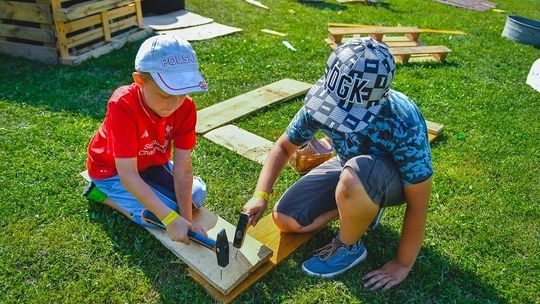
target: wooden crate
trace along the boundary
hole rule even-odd
[[[0,52],[15,56],[23,57],[49,63],[59,63],[73,65],[92,57],[96,57],[121,47],[127,42],[143,38],[152,31],[144,27],[140,0],[96,0],[92,1],[72,0],[22,0],[8,1],[0,0]]]

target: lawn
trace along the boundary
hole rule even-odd
[[[326,228],[238,298],[236,303],[540,303],[540,94],[524,83],[532,63],[540,57],[539,49],[509,41],[500,36],[508,13],[540,20],[540,0],[500,0],[497,7],[507,13],[469,11],[426,0],[387,0],[388,6],[342,5],[331,0],[321,4],[304,4],[289,0],[265,0],[271,10],[263,10],[239,0],[187,0],[187,9],[228,25],[243,28],[244,32],[193,44],[209,86],[209,93],[194,95],[199,110],[203,108],[283,78],[314,82],[321,76],[330,50],[324,42],[327,22],[366,23],[393,26],[397,25],[465,31],[468,35],[422,34],[421,38],[426,44],[447,46],[453,50],[445,64],[399,64],[393,87],[414,99],[427,119],[445,125],[444,136],[432,145],[434,184],[424,244],[412,272],[402,284],[387,292],[373,292],[362,287],[361,276],[392,258],[397,247],[404,208],[388,209],[379,229],[364,238],[369,254],[366,261],[335,280],[315,279],[303,274],[299,266],[318,247],[328,242],[337,230],[336,222]],[[184,303],[205,303],[213,301],[205,290],[186,275],[186,266],[145,231],[113,211],[86,201],[80,194],[85,184],[77,174],[84,169],[87,143],[103,119],[108,98],[116,87],[130,82],[135,54],[142,40],[104,56],[87,61],[78,66],[56,66],[0,55],[0,73],[4,79],[0,84],[0,303]],[[254,189],[261,166],[199,136],[193,155],[194,171],[206,181],[210,191],[207,206],[232,223]],[[238,126],[273,141],[277,139],[303,102],[298,98],[255,113],[235,122]],[[275,189],[278,198],[299,176],[289,168],[280,176]],[[289,34],[286,38],[298,51],[292,52],[282,45],[283,38],[261,33],[262,27]]]

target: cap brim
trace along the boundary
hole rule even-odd
[[[185,95],[190,93],[199,92],[203,92],[207,91],[207,83],[199,72],[171,72],[167,73],[157,72],[152,72],[151,74],[154,80],[159,87],[166,93],[172,95]]]
[[[379,113],[380,109],[386,98],[381,99],[381,104],[367,108],[356,106],[350,103],[344,103],[340,102],[340,98],[331,94],[326,90],[325,77],[323,76],[316,82],[306,95],[304,105],[308,112],[319,122],[335,130],[346,133],[358,132],[367,127],[370,121]]]

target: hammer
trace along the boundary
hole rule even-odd
[[[192,240],[200,244],[216,253],[218,266],[225,267],[229,264],[229,245],[227,236],[225,231],[223,228],[218,234],[215,241],[198,233],[188,230],[188,237]],[[103,203],[107,197],[106,195],[97,188],[93,182],[90,182],[83,191],[82,195],[92,201],[99,203]],[[149,211],[146,208],[143,212],[142,216],[145,220],[158,226],[166,230],[166,228],[156,215]]]
[[[199,233],[193,232],[192,230],[188,230],[188,237],[192,240],[216,253],[217,260],[217,264],[222,267],[226,267],[229,263],[229,244],[225,229],[222,229],[217,235],[217,237],[215,241]],[[142,215],[145,220],[154,224],[164,229],[166,228],[164,225],[153,213],[146,209],[144,210]]]

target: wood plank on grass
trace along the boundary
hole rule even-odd
[[[273,222],[272,215],[268,214],[260,220],[258,224],[254,227],[249,228],[248,235],[252,237],[268,247],[274,252],[273,256],[267,261],[253,272],[228,294],[224,295],[207,282],[199,274],[195,273],[192,269],[188,269],[188,272],[193,279],[201,284],[214,299],[221,302],[226,303],[230,302],[242,292],[258,281],[262,277],[275,267],[279,263],[300,247],[314,236],[316,232],[298,234],[294,233],[282,233]]]
[[[174,254],[190,267],[190,272],[196,273],[209,285],[223,295],[227,295],[252,272],[271,258],[272,254],[272,250],[262,244],[253,237],[246,235],[242,248],[238,249],[232,246],[232,241],[235,233],[236,227],[204,207],[202,207],[193,212],[193,221],[207,229],[208,237],[215,239],[218,233],[223,229],[225,229],[230,244],[229,265],[223,268],[218,265],[215,253],[204,247],[194,242],[190,245],[172,241],[168,236],[166,231],[160,228],[151,228],[145,227],[149,232]],[[87,180],[89,180],[87,171],[80,173]]]
[[[227,125],[208,132],[203,135],[206,138],[239,154],[240,155],[245,157],[260,164],[264,164],[266,158],[273,145],[271,141],[233,125]]]
[[[197,112],[197,121],[196,132],[200,134],[204,133],[230,122],[254,111],[277,102],[288,100],[304,94],[311,88],[311,84],[290,79],[283,79],[266,86],[258,88],[254,90],[203,109]]]

